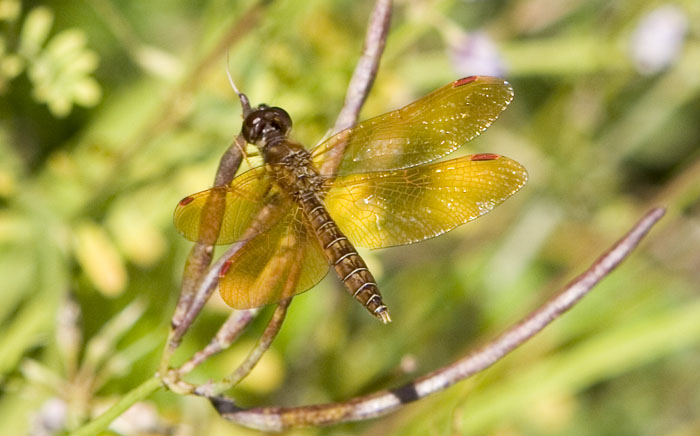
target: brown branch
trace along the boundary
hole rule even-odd
[[[236,385],[248,375],[269,348],[279,332],[286,316],[287,310],[291,302],[292,298],[287,298],[279,302],[271,319],[255,347],[248,355],[244,361],[231,375],[220,382],[202,385],[195,390],[195,394],[209,397],[218,395]],[[293,287],[296,285],[296,278],[291,282]]]
[[[171,322],[171,326],[165,349],[162,356],[159,372],[163,375],[167,374],[170,359],[181,342],[182,338],[192,322],[185,325],[186,315],[195,298],[198,286],[212,260],[214,249],[214,242],[218,236],[224,213],[223,195],[212,195],[203,210],[200,234],[206,235],[202,242],[198,242],[192,247],[185,264],[180,294]],[[214,182],[214,186],[224,186],[231,183],[242,161],[242,148],[239,144],[242,138],[239,134],[234,141],[221,157]]]
[[[359,61],[349,85],[345,103],[336,123],[336,129],[344,129],[354,124],[374,80],[384,46],[389,27],[392,1],[388,0],[378,0],[371,16],[363,53]],[[178,323],[175,329],[183,335],[189,326],[184,324],[194,319],[201,308],[200,304],[194,305],[188,303],[186,312],[178,316]],[[209,277],[210,280],[202,280],[196,294],[204,297],[204,303],[213,290],[212,285],[216,286],[213,277]],[[242,246],[235,244],[220,258],[218,267],[212,266],[209,272],[217,272],[226,260],[235,254]],[[202,302],[202,298],[193,297],[192,301]],[[263,215],[270,212],[263,210]]]
[[[207,233],[209,242],[196,242],[187,259],[181,287],[181,294],[172,319],[171,325],[174,332],[168,342],[168,347],[173,349],[178,346],[184,333],[188,326],[181,326],[182,320],[194,297],[198,282],[200,281],[207,267],[211,264],[215,240],[219,233],[223,211],[223,205],[212,202],[206,205],[202,215],[202,226],[206,227],[199,233]],[[213,187],[229,185],[233,179],[241,164],[246,144],[245,139],[239,134],[221,157],[214,181]]]
[[[280,264],[281,271],[286,271],[286,275],[281,295],[287,297],[280,301],[272,317],[257,344],[244,361],[231,375],[220,382],[203,385],[196,389],[195,394],[211,397],[218,395],[236,385],[248,375],[269,348],[279,332],[284,320],[298,282],[301,270],[301,263],[297,261],[299,253],[294,250],[297,243],[293,237],[287,243],[288,252]]]
[[[231,314],[208,345],[203,349],[194,354],[194,356],[177,370],[179,376],[183,376],[193,370],[207,359],[212,356],[228,348],[240,335],[247,326],[255,317],[260,309],[249,309],[247,310],[238,310],[231,313]]]
[[[358,62],[348,87],[344,104],[334,126],[334,132],[338,132],[353,126],[357,121],[361,109],[369,93],[377,73],[389,29],[392,9],[392,0],[377,0],[370,18],[364,44],[363,52]],[[328,158],[320,169],[321,174],[330,174],[334,173],[343,155],[344,147],[339,146],[329,151]]]
[[[183,331],[178,333],[182,335],[192,323],[199,313],[217,286],[220,271],[224,264],[244,247],[255,236],[277,218],[279,209],[276,204],[267,204],[259,213],[255,220],[242,236],[241,240],[231,245],[222,255],[219,259],[211,265],[198,283],[198,286],[191,304],[182,318],[182,322],[178,329]]]
[[[594,262],[590,268],[573,280],[542,306],[498,337],[478,350],[451,364],[421,377],[399,388],[378,392],[344,402],[296,407],[267,407],[247,409],[238,408],[232,400],[222,397],[211,398],[212,403],[219,413],[228,420],[244,426],[265,431],[281,431],[294,427],[326,425],[367,419],[382,416],[399,409],[405,404],[445,389],[466,378],[486,369],[533,336],[573,306],[626,258],[664,214],[666,210],[658,208],[650,211],[621,239],[611,248]]]
[[[206,302],[216,288],[219,271],[224,264],[244,247],[247,242],[270,223],[276,215],[277,206],[269,205],[263,208],[239,242],[233,245],[212,265],[213,245],[198,243],[193,247],[185,267],[182,290],[172,321],[172,327],[161,365],[161,374],[167,374],[163,379],[175,389],[184,390],[183,386],[178,386],[179,376],[188,372],[210,356],[222,350],[222,343],[215,338],[206,348],[198,353],[177,371],[167,371],[167,363],[184,335],[196,318]],[[336,123],[336,129],[343,129],[349,127],[355,123],[376,75],[389,27],[392,1],[388,0],[377,0],[368,27],[363,53],[355,70],[347,91],[346,100]],[[231,166],[226,163],[228,154],[235,148],[235,142],[222,158],[215,182],[215,186],[231,183],[228,175],[232,176],[236,173],[220,176],[222,169]],[[230,318],[221,328],[216,336],[234,333],[229,322],[237,325],[237,321]],[[343,153],[339,153],[336,159],[330,158],[333,166],[337,166]],[[213,52],[218,53],[224,46],[220,43]],[[212,59],[210,55],[201,65],[208,65]],[[244,96],[238,93],[245,110]],[[236,165],[240,164],[240,156]],[[258,5],[265,5],[264,1]]]
[[[355,123],[361,107],[364,102],[375,77],[388,31],[391,12],[391,0],[378,0],[371,16],[362,57],[359,61],[349,85],[346,100],[343,108],[336,124],[336,129],[348,127]],[[197,290],[186,295],[187,302],[178,303],[178,309],[173,319],[173,332],[169,341],[171,350],[175,348],[215,288],[219,270],[226,261],[242,248],[244,244],[234,244],[221,257],[217,263],[211,266],[207,274],[197,281]],[[266,207],[256,221],[265,221],[264,215],[270,215],[271,211]],[[197,253],[204,258],[207,254]]]
[[[195,243],[187,259],[183,276],[180,298],[176,307],[171,323],[173,330],[179,333],[184,334],[180,326],[183,318],[192,301],[198,282],[211,262],[214,248],[213,242],[219,233],[223,211],[220,204],[206,204],[202,216],[202,226],[208,227],[200,232],[210,234],[211,243],[201,242]],[[234,177],[242,161],[242,149],[238,144],[241,138],[239,135],[221,157],[213,186],[215,187],[229,185]],[[175,349],[179,344],[182,336],[178,335],[170,338],[168,346]]]
[[[163,110],[151,123],[146,125],[137,135],[130,148],[124,152],[117,167],[121,165],[133,151],[140,149],[142,144],[161,130],[165,130],[175,124],[179,117],[175,109],[178,105],[173,103],[183,95],[193,92],[201,82],[201,78],[222,54],[229,50],[232,45],[253,29],[260,19],[263,11],[271,0],[260,0],[247,10],[230,30],[221,37],[216,45],[187,75],[163,106]],[[191,250],[186,262],[180,296],[171,321],[171,327],[165,349],[161,359],[160,372],[162,376],[166,375],[170,359],[199,310],[192,316],[189,311],[196,298],[198,289],[207,268],[211,264],[213,253],[213,242],[211,243],[196,243]],[[227,185],[232,181],[240,165],[242,157],[241,137],[238,136],[222,157],[215,177],[214,186]],[[209,214],[205,209],[205,215],[219,215],[223,212],[211,206]],[[220,222],[212,226],[206,231],[218,234]],[[245,104],[241,98],[242,105],[245,112]]]

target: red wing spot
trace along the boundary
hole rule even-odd
[[[470,76],[458,80],[453,83],[453,88],[459,87],[475,81],[480,77],[478,76]]]
[[[194,197],[188,197],[190,196],[183,198],[179,203],[180,206],[185,206],[193,201],[194,201]]]
[[[219,276],[221,278],[223,278],[227,273],[231,266],[231,262],[230,260],[226,262],[225,262],[220,271]]]
[[[471,156],[471,161],[483,161],[494,160],[500,158],[500,155],[489,153],[483,153],[481,154],[476,154]]]

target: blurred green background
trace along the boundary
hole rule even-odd
[[[392,27],[377,80],[361,118],[395,109],[459,77],[475,74],[501,75],[512,82],[517,97],[498,122],[458,153],[493,152],[509,156],[527,166],[531,180],[522,191],[486,217],[436,239],[402,248],[365,252],[395,321],[382,327],[341,289],[334,276],[294,300],[279,338],[249,379],[232,393],[242,406],[306,404],[341,400],[398,384],[448,363],[498,334],[575,277],[652,206],[666,206],[669,212],[637,252],[570,313],[488,371],[391,416],[370,422],[296,431],[292,434],[451,435],[700,435],[700,4],[695,0],[673,2],[578,0],[449,1],[397,0]],[[253,1],[0,1],[0,419],[4,434],[51,434],[76,427],[155,373],[190,245],[174,231],[171,216],[178,199],[211,185],[219,158],[240,127],[240,108],[225,76],[225,47],[230,47],[230,70],[239,87],[256,103],[264,102],[287,108],[295,122],[295,139],[312,146],[332,127],[361,48],[371,1],[280,0],[271,2],[256,21],[239,22]],[[125,414],[111,428],[117,434],[256,434],[219,419],[206,400],[160,391]],[[194,383],[223,377],[245,356],[272,312],[267,308],[233,349],[209,361],[189,377]],[[174,358],[176,364],[204,345],[230,312],[216,294]],[[233,31],[246,23],[253,26],[238,41],[229,43]]]

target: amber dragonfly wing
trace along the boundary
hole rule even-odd
[[[245,231],[249,228],[260,211],[274,196],[274,192],[271,179],[263,166],[248,171],[235,178],[231,184],[206,190],[183,198],[178,204],[174,213],[174,224],[178,231],[186,238],[192,241],[213,244],[229,244],[239,240]]]
[[[299,206],[292,206],[270,228],[251,239],[225,263],[220,272],[219,287],[221,296],[228,305],[237,309],[244,309],[257,307],[275,302],[310,289],[324,277],[330,269],[316,235],[310,229]]]
[[[193,241],[226,244],[246,239],[244,244],[221,268],[219,276],[219,292],[227,304],[238,309],[246,309],[273,303],[311,288],[327,274],[329,266],[316,236],[308,226],[298,205],[288,197],[277,193],[266,168],[260,167],[249,171],[234,179],[230,185],[210,189],[184,198],[177,206],[174,216],[175,226],[185,237]],[[263,207],[273,205],[272,210],[264,225],[254,221],[260,217]],[[251,226],[261,225],[257,232],[247,233]],[[220,223],[218,235],[211,230],[216,222]]]
[[[399,170],[340,176],[331,181],[324,201],[329,212],[345,235],[357,246],[377,248],[408,244],[437,236],[488,212],[520,189],[527,182],[527,173],[524,167],[512,160],[496,154],[477,154],[441,162]]]
[[[324,168],[324,162],[332,158],[336,150],[342,150],[342,157],[335,173],[326,175],[341,175],[408,168],[433,161],[450,153],[478,135],[491,125],[512,100],[513,90],[509,83],[499,78],[483,76],[472,76],[451,83],[400,109],[363,121],[354,127],[338,133],[316,147],[312,152],[315,168]]]

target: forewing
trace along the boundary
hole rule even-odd
[[[400,109],[367,120],[330,138],[314,149],[312,153],[315,166],[320,169],[323,175],[340,175],[407,168],[433,161],[455,150],[484,131],[500,114],[513,99],[513,92],[509,83],[499,78],[483,76],[473,76],[455,81]],[[341,159],[336,172],[332,171],[334,159]]]
[[[257,307],[275,302],[310,289],[328,273],[329,267],[317,238],[308,227],[299,208],[293,207],[269,229],[250,240],[224,266],[220,275],[219,286],[221,296],[228,305],[237,309],[244,309]]]
[[[230,185],[217,187],[188,196],[180,201],[174,212],[174,224],[178,231],[189,240],[211,244],[228,244],[238,240],[244,232],[250,225],[265,204],[265,199],[270,200],[274,194],[271,190],[272,183],[265,167],[259,167],[246,172],[235,178]]]
[[[423,166],[393,171],[343,176],[335,179],[325,197],[327,209],[345,235],[356,245],[371,248],[378,248],[412,243],[439,235],[488,212],[516,192],[526,183],[527,175],[525,168],[513,160],[494,154],[479,154]]]

